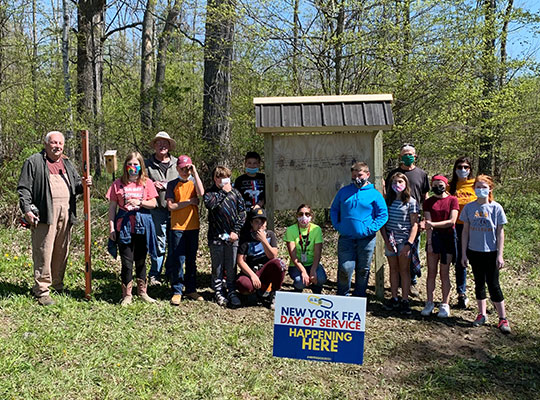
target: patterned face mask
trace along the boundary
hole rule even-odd
[[[141,168],[140,165],[131,165],[126,167],[127,171],[130,176],[138,176],[140,172]]]

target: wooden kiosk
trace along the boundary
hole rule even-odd
[[[371,174],[370,180],[382,194],[383,174],[383,131],[392,129],[393,117],[391,106],[393,98],[391,94],[364,95],[254,98],[257,132],[264,134],[264,159],[266,178],[266,208],[268,216],[268,224],[271,230],[274,224],[274,211],[295,209],[303,202],[311,204],[315,208],[328,208],[338,190],[351,181],[350,166],[357,161],[364,161],[369,165]],[[376,296],[384,298],[384,246],[379,233],[375,255]]]

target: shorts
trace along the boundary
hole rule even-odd
[[[431,242],[433,253],[440,255],[440,260],[442,264],[448,264],[457,258],[457,238],[455,228],[450,232],[443,232],[434,230],[432,234]],[[447,255],[451,255],[451,259],[447,261]]]
[[[408,242],[404,241],[402,243],[396,244],[397,250],[397,252],[391,251],[385,246],[385,256],[387,257],[398,256],[401,251],[405,245],[407,245]]]

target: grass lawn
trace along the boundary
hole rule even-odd
[[[452,310],[452,317],[444,321],[419,316],[425,296],[425,274],[421,279],[421,298],[412,300],[414,314],[409,318],[385,311],[373,295],[373,279],[369,291],[364,366],[272,358],[273,312],[262,307],[249,307],[236,310],[222,309],[213,302],[209,284],[210,267],[208,250],[202,232],[198,263],[198,280],[205,302],[183,301],[179,308],[168,305],[169,291],[164,287],[150,288],[150,294],[161,301],[150,306],[137,300],[131,307],[120,307],[119,261],[113,261],[106,253],[106,204],[96,202],[93,207],[94,219],[93,273],[94,298],[89,302],[84,300],[82,225],[75,229],[66,279],[67,293],[54,295],[56,306],[42,307],[29,295],[32,273],[29,231],[0,228],[0,399],[7,399],[290,399],[415,399],[419,398],[456,399],[539,399],[540,388],[540,268],[535,256],[540,253],[540,194],[535,193],[518,198],[510,194],[499,198],[508,214],[506,261],[501,280],[513,334],[505,337],[496,328],[497,316],[492,306],[489,325],[473,329],[470,325],[476,314],[474,303],[468,310]],[[331,279],[324,292],[335,294],[337,235],[326,226],[323,262]],[[472,273],[468,280],[468,296],[474,298]],[[287,254],[284,245],[280,242],[280,256]],[[454,282],[451,304],[456,302]],[[282,225],[276,229],[279,238],[283,233]],[[291,290],[288,277],[284,290]]]

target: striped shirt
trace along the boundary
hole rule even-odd
[[[411,229],[411,223],[410,214],[418,214],[418,208],[416,200],[411,197],[408,203],[404,205],[401,200],[396,199],[388,208],[388,212],[389,216],[388,221],[385,227],[388,234],[393,233],[396,244],[399,244],[408,241]]]

